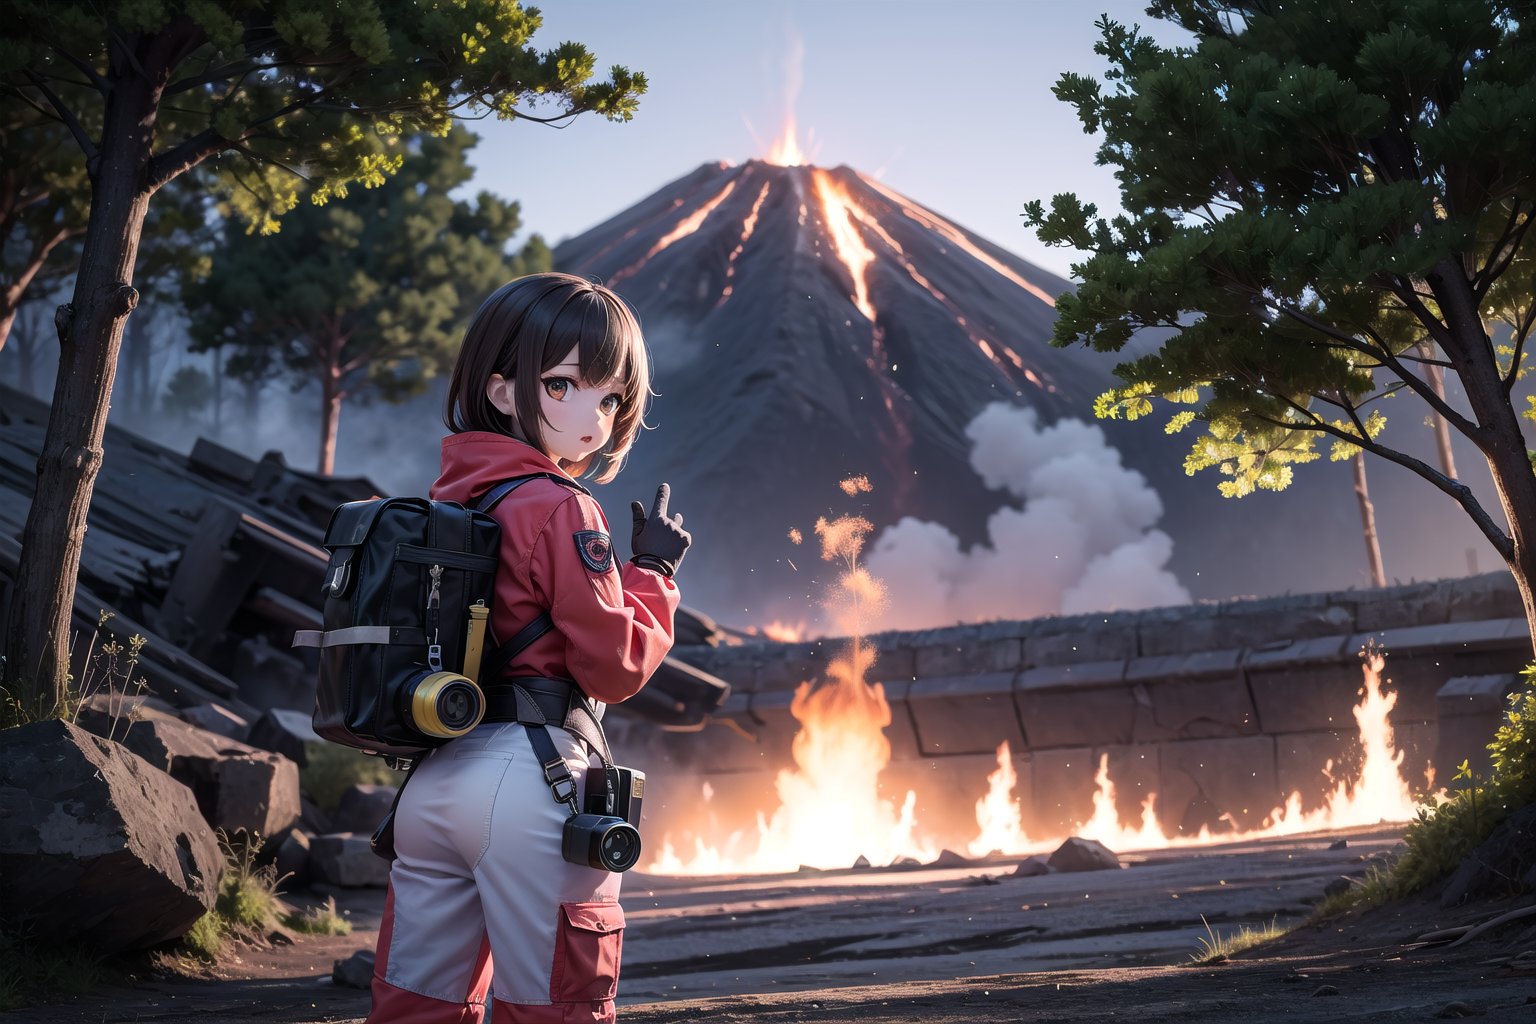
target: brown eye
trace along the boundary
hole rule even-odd
[[[622,395],[617,393],[613,393],[606,396],[601,403],[601,407],[605,413],[611,414],[617,410],[622,403]]]
[[[569,384],[568,379],[561,377],[552,377],[543,379],[545,391],[550,397],[556,400],[562,400],[567,392]]]

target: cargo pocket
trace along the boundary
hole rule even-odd
[[[598,1002],[613,999],[616,994],[624,925],[623,911],[617,902],[562,903],[551,980],[551,999],[556,1002]]]

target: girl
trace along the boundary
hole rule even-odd
[[[430,752],[404,789],[396,813],[396,852],[377,950],[370,1024],[480,1024],[490,986],[493,1024],[564,1024],[612,1021],[624,920],[617,898],[621,876],[563,860],[560,837],[569,808],[556,802],[523,725],[497,714],[497,681],[513,680],[540,699],[552,738],[582,791],[590,751],[567,729],[559,712],[582,701],[599,716],[603,702],[621,702],[641,689],[670,649],[679,591],[672,578],[692,539],[667,509],[669,486],[662,483],[650,512],[633,502],[632,559],[620,567],[615,560],[603,511],[577,479],[601,460],[597,483],[616,475],[642,423],[650,361],[632,310],[609,289],[569,275],[550,273],[519,278],[490,295],[470,323],[447,396],[441,470],[430,497],[469,505],[501,481],[537,473],[493,509],[503,534],[490,628],[503,643],[547,610],[554,627],[524,648],[497,678],[482,677],[491,709],[482,725]]]

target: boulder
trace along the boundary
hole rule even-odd
[[[375,784],[352,784],[341,794],[334,817],[332,832],[354,832],[371,835],[385,816],[394,802],[398,787]]]
[[[310,745],[317,745],[325,742],[314,732],[311,714],[282,708],[273,708],[266,711],[251,727],[247,740],[252,745],[284,755],[301,767],[309,764],[308,750]]]
[[[115,690],[105,690],[93,694],[81,701],[72,720],[75,724],[98,736],[119,741],[140,722],[158,720],[175,720],[179,717],[175,709],[159,698],[146,694],[131,695]]]
[[[310,864],[311,836],[299,829],[292,829],[276,849],[275,870],[285,892],[306,888],[311,882]]]
[[[216,828],[270,837],[296,823],[301,812],[297,766],[289,759],[197,727],[180,719],[156,715],[128,723],[128,729],[117,724],[114,736],[134,752],[191,789],[206,820]]]
[[[250,723],[243,717],[217,703],[208,703],[182,709],[179,715],[182,719],[197,727],[235,740],[244,741],[250,730]]]
[[[1077,872],[1120,868],[1121,864],[1116,854],[1097,841],[1071,836],[1047,860],[1048,867],[1060,872]]]
[[[285,650],[273,646],[262,637],[258,636],[243,640],[236,648],[230,678],[238,685],[240,700],[257,709],[296,709],[306,712],[314,707],[316,682],[314,671],[306,667],[303,661]]]
[[[371,987],[375,966],[375,953],[370,950],[360,950],[347,959],[334,961],[332,978],[333,984],[339,986],[367,990]]]
[[[369,835],[354,833],[334,833],[314,837],[310,843],[310,869],[312,881],[344,887],[387,887],[391,864],[372,851]]]
[[[1055,869],[1044,859],[1038,856],[1031,856],[1020,862],[1009,877],[1032,877],[1052,873]]]
[[[0,732],[0,923],[47,941],[80,940],[107,953],[151,946],[180,937],[214,904],[224,860],[213,832],[200,813],[191,791],[129,750],[65,721],[45,721]]]

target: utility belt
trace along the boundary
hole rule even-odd
[[[586,696],[573,680],[550,677],[508,677],[483,687],[486,710],[481,722],[517,722],[527,725],[556,725],[574,734],[608,765],[613,759],[600,723],[604,705]]]

